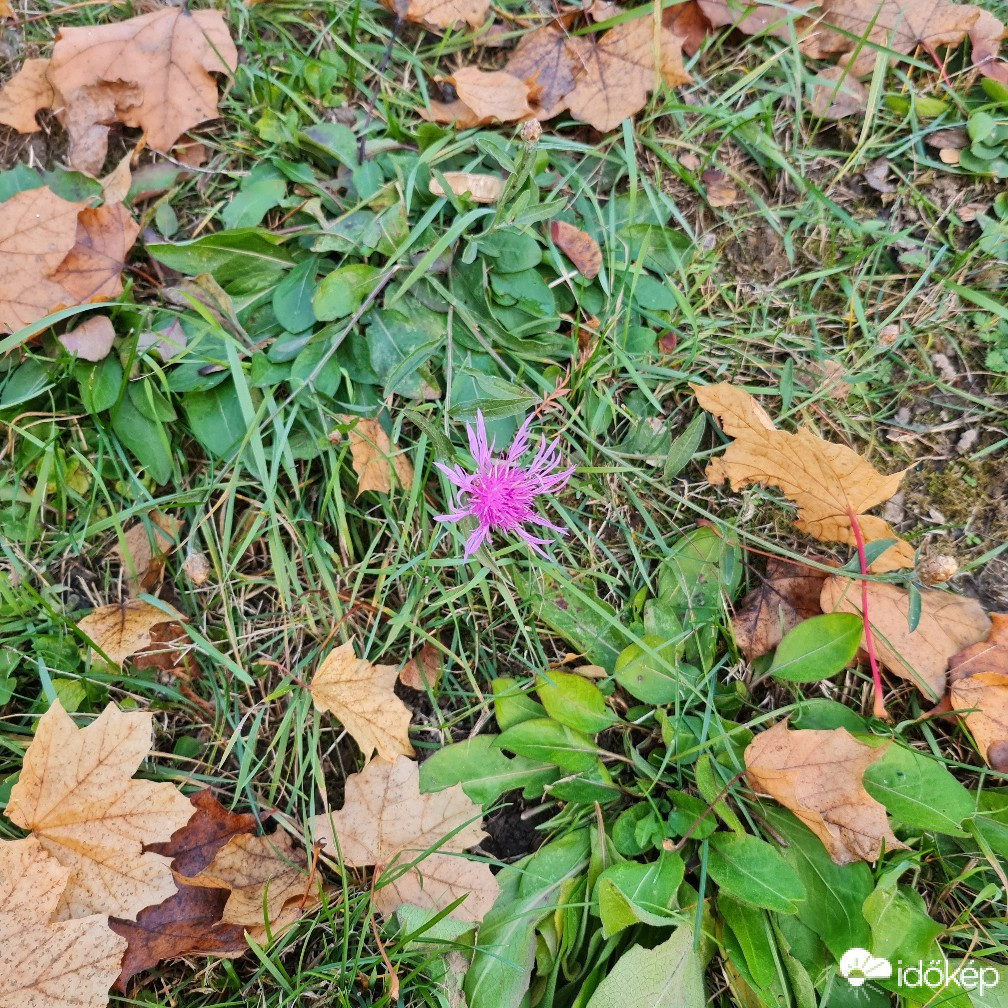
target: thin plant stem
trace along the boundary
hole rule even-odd
[[[856,516],[851,508],[848,513],[856,544],[861,575],[861,613],[865,643],[874,685],[874,693],[873,714],[879,718],[889,721],[889,716],[885,707],[882,682],[874,648],[873,636],[869,620],[867,566],[863,536]]]

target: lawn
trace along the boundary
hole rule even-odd
[[[982,83],[966,45],[894,47],[863,78],[863,109],[835,120],[812,106],[830,63],[801,51],[794,22],[778,35],[710,27],[676,87],[658,81],[640,111],[601,131],[570,115],[459,127],[430,121],[430,105],[456,98],[448,77],[466,67],[500,69],[520,39],[550,23],[552,7],[503,1],[474,26],[429,30],[371,0],[218,2],[238,61],[220,81],[219,114],[188,130],[185,148],[138,147],[140,130],[113,126],[99,172],[81,173],[57,105],[31,134],[3,127],[0,196],[8,204],[46,186],[65,201],[100,203],[101,179],[126,160],[132,174],[119,198],[138,228],[117,293],[83,300],[0,336],[0,846],[44,830],[18,818],[41,715],[57,704],[83,729],[109,706],[153,715],[153,747],[137,775],[188,797],[206,788],[225,809],[254,816],[234,834],[286,843],[299,897],[269,902],[281,874],[260,877],[251,916],[221,937],[220,905],[121,982],[108,1004],[183,1008],[396,1005],[600,1008],[616,1004],[785,1006],[1000,1005],[1008,995],[1008,653],[986,616],[1008,611],[1008,86]],[[499,528],[464,559],[477,518],[440,521],[460,500],[449,467],[474,472],[470,431],[482,425],[500,454],[527,417],[533,445],[556,441],[554,470],[572,469],[530,504],[543,552]],[[859,504],[862,470],[840,469],[843,535],[794,524],[816,478],[713,477],[745,442],[701,387],[762,405],[793,471],[830,443],[885,475],[906,470],[897,488]],[[55,33],[155,13],[154,3],[15,3],[2,40],[3,79],[52,50]],[[755,758],[770,729],[801,749],[793,799],[772,788]],[[563,32],[584,42],[656,12],[633,4],[564,14]],[[111,321],[115,343],[91,362],[62,337],[98,310]],[[861,587],[871,592],[888,720],[876,708]],[[893,963],[855,987],[841,967],[851,947]],[[78,1003],[29,995],[0,979],[0,1007]],[[974,675],[936,711],[961,661],[987,663]],[[901,569],[878,561],[902,540],[916,557]],[[946,972],[924,983],[899,968],[934,961]],[[759,648],[743,628],[763,590]],[[418,882],[435,858],[456,885]],[[987,989],[948,978],[963,966],[981,971]],[[490,177],[495,197],[481,202],[471,176]],[[15,266],[0,238],[0,288]],[[570,235],[599,258],[585,268]]]

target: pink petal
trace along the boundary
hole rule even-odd
[[[470,534],[465,543],[463,557],[466,561],[482,545],[489,535],[489,529],[486,525],[481,525]]]

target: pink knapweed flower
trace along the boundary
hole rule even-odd
[[[472,474],[458,465],[435,464],[454,486],[456,498],[452,512],[435,517],[438,522],[457,522],[469,516],[476,517],[478,524],[465,541],[464,559],[468,559],[488,538],[492,532],[513,533],[539,555],[546,556],[541,547],[554,541],[533,535],[524,526],[529,523],[564,536],[567,530],[542,518],[534,508],[536,498],[559,491],[570,478],[574,468],[559,469],[561,458],[558,448],[559,437],[547,446],[544,436],[531,459],[524,467],[518,462],[529,446],[530,417],[522,424],[507,452],[497,457],[493,456],[493,442],[488,446],[485,425],[481,412],[477,411],[475,428],[466,425],[469,447],[476,469]]]

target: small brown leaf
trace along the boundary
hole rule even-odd
[[[525,81],[505,71],[484,71],[474,67],[465,67],[455,71],[449,79],[453,84],[460,100],[471,109],[479,123],[504,122],[518,121],[532,114],[528,103],[529,86]]]
[[[47,75],[49,59],[27,59],[21,68],[0,90],[0,122],[10,126],[23,134],[35,132],[40,128],[36,120],[37,111],[52,109],[55,97]]]
[[[605,133],[611,130],[645,107],[650,92],[664,83],[669,87],[688,82],[690,78],[682,65],[682,39],[663,28],[656,27],[652,16],[642,16],[614,27],[602,35],[592,47],[583,50],[584,64],[577,76],[575,86],[567,98],[567,106],[574,117]]]
[[[459,196],[468,195],[475,203],[492,204],[499,200],[504,191],[504,180],[495,175],[461,172],[444,172],[443,177],[451,192]],[[429,190],[432,195],[439,196],[447,195],[439,179],[432,176],[429,182]]]
[[[673,6],[665,7],[662,13],[662,23],[664,28],[682,39],[683,50],[689,55],[695,54],[702,46],[711,26],[699,3],[694,0],[686,0]]]
[[[161,604],[167,612],[146,602],[138,600],[130,600],[120,604],[115,604],[99,607],[79,621],[78,627],[92,642],[95,647],[117,665],[121,666],[126,659],[142,651],[151,644],[151,629],[158,624],[176,621],[185,622],[185,617],[165,603]]]
[[[748,779],[754,790],[769,795],[792,812],[820,838],[835,863],[843,865],[858,860],[875,862],[883,852],[906,847],[896,839],[888,823],[885,807],[873,799],[864,788],[862,780],[865,769],[884,755],[887,746],[875,748],[857,741],[843,728],[828,730],[789,730],[785,719],[757,736],[745,750],[744,759]]]
[[[838,66],[834,66],[818,71],[813,84],[810,108],[814,116],[833,121],[853,115],[863,114],[867,106],[868,91],[849,69]]]
[[[139,227],[122,204],[116,204],[82,210],[78,216],[76,242],[64,259],[52,273],[52,278],[67,292],[67,304],[80,304],[96,300],[112,300],[119,296],[123,289],[121,277],[127,254],[132,247],[139,233]]]
[[[126,578],[128,591],[131,596],[150,591],[160,581],[166,557],[175,546],[182,523],[174,518],[155,509],[149,513],[146,520],[138,520],[124,530],[121,543],[117,543],[110,555],[120,563]]]
[[[381,757],[392,761],[401,754],[414,755],[408,733],[412,713],[395,694],[396,667],[388,665],[372,665],[368,660],[356,658],[352,642],[347,642],[325,656],[311,682],[310,689],[315,706],[334,715],[346,728],[361,748],[364,758],[368,759],[376,750]]]
[[[823,583],[828,575],[812,568],[772,558],[768,562],[765,576],[760,586],[747,594],[738,606],[732,619],[733,630],[737,646],[750,662],[775,648],[784,634],[804,620],[821,613],[820,598]]]
[[[922,692],[934,701],[945,693],[947,663],[951,656],[986,637],[991,627],[990,619],[976,600],[937,591],[921,590],[921,614],[916,630],[908,630],[909,593],[896,585],[869,582],[867,586],[869,618],[877,660],[890,671],[913,683]],[[861,615],[861,583],[835,575],[825,581],[821,597],[823,612],[841,611]]]
[[[799,506],[796,527],[823,541],[857,545],[851,519],[856,519],[865,543],[887,538],[897,541],[870,566],[873,572],[880,573],[913,566],[913,548],[897,537],[885,521],[865,512],[894,496],[904,475],[903,471],[885,477],[852,449],[823,440],[804,427],[793,434],[776,429],[771,419],[750,394],[728,382],[710,386],[691,386],[701,407],[717,416],[726,435],[735,439],[722,456],[713,460],[706,469],[706,478],[715,485],[729,480],[734,491],[752,483],[775,486]]]
[[[481,827],[481,809],[467,798],[458,784],[434,794],[419,794],[419,767],[404,755],[392,763],[375,758],[361,772],[346,778],[344,806],[340,811],[313,819],[313,833],[327,844],[326,853],[334,858],[338,851],[344,865],[351,867],[377,866],[384,872],[382,889],[392,888],[390,895],[378,897],[380,912],[387,913],[403,902],[439,910],[464,893],[470,894],[451,916],[461,920],[480,920],[493,903],[499,889],[487,864],[459,858],[460,853],[480,843],[485,835]]]
[[[19,840],[0,840],[0,1004],[6,1008],[107,1008],[109,989],[117,974],[126,943],[110,929],[107,916],[95,915],[54,924],[53,920],[73,872],[45,851],[36,838],[30,837]]]
[[[429,689],[436,692],[439,684],[443,665],[441,652],[436,646],[427,641],[416,654],[405,663],[399,674],[399,681],[406,687],[423,692]]]
[[[107,357],[115,341],[116,334],[109,316],[99,314],[88,317],[71,331],[57,338],[66,351],[82,360],[94,362],[100,361]]]
[[[535,96],[532,113],[538,120],[547,120],[559,114],[565,107],[564,99],[574,88],[576,74],[581,65],[579,54],[587,45],[586,40],[577,36],[571,36],[554,25],[548,25],[524,34],[510,55],[505,68],[509,74],[531,86]]]
[[[413,467],[404,454],[393,448],[387,435],[377,419],[338,415],[337,419],[343,424],[355,423],[348,433],[352,464],[358,479],[358,496],[367,490],[373,490],[379,493],[391,493],[393,471],[401,486],[408,487],[412,484],[414,476]]]
[[[972,50],[971,59],[973,65],[984,76],[1008,85],[1008,64],[998,59],[1001,40],[1006,37],[1005,24],[989,11],[981,9],[977,20],[969,30],[969,39]]]
[[[129,153],[124,156],[113,170],[101,180],[103,200],[104,204],[120,204],[125,201],[132,183],[132,177],[130,165],[132,155]]]
[[[1008,740],[1008,614],[991,613],[992,628],[986,640],[972,645],[949,659],[950,696],[952,706],[966,722],[980,754],[993,769],[1008,773],[1008,761],[1004,743]]]
[[[701,175],[701,179],[704,184],[707,201],[712,207],[719,208],[730,206],[738,200],[738,192],[731,178],[721,171],[714,169],[705,169]]]
[[[602,254],[596,241],[589,235],[573,225],[561,220],[552,220],[550,224],[550,237],[554,244],[569,258],[581,275],[588,279],[596,278],[601,268]]]
[[[381,0],[384,6],[395,14],[398,18],[421,24],[433,29],[444,29],[457,27],[464,22],[477,29],[485,21],[491,0]]]
[[[796,13],[806,8],[811,9],[816,5],[815,0],[795,0],[785,6],[755,3],[750,0],[697,0],[698,5],[713,27],[730,26],[745,34],[771,34],[788,40],[806,20],[802,18],[795,18]]]

